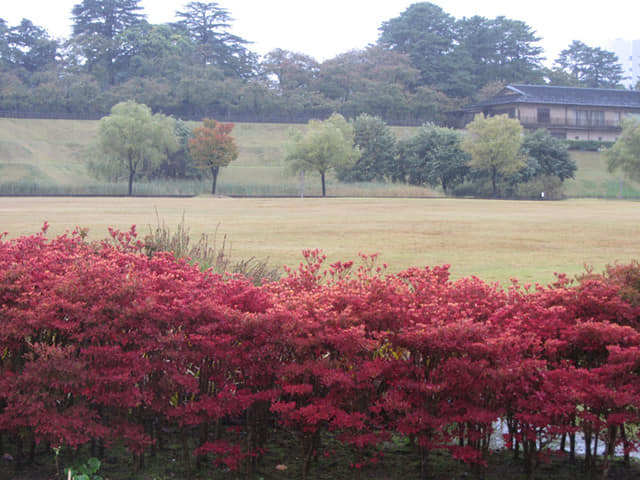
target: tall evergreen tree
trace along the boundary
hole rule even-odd
[[[559,69],[567,73],[575,80],[583,86],[592,88],[619,87],[623,77],[623,70],[615,53],[596,47],[590,47],[582,42],[578,41],[573,41],[569,47],[561,52],[555,62]]]
[[[384,22],[380,28],[381,33],[378,42],[382,47],[410,55],[413,65],[421,72],[422,84],[437,87],[449,95],[466,96],[472,91],[473,87],[469,66],[470,60],[468,53],[457,43],[456,19],[434,3],[422,2],[413,4],[399,16]]]
[[[28,19],[23,19],[17,26],[9,27],[5,21],[0,18],[0,62],[6,66],[21,68],[29,74],[37,71],[41,71],[54,64],[56,60],[56,54],[59,46],[57,41],[51,39],[47,31],[43,28],[35,25]]]
[[[201,2],[191,2],[184,6],[186,10],[177,12],[176,15],[181,19],[177,24],[186,30],[196,46],[200,62],[205,65],[214,65],[223,70],[226,74],[231,76],[248,77],[254,74],[257,61],[256,55],[249,51],[245,46],[250,42],[228,32],[232,19],[229,12],[216,2],[205,3]]]
[[[184,75],[192,50],[192,46],[187,36],[170,24],[154,25],[144,21],[136,25],[128,28],[117,37],[119,50],[117,58],[118,74],[124,79],[139,77],[161,77],[165,79],[176,79]]]
[[[8,39],[9,27],[7,21],[0,17],[0,66],[7,64],[9,55]]]
[[[79,46],[85,57],[89,71],[93,73],[106,83],[112,85],[116,83],[117,77],[117,68],[116,61],[119,51],[117,37],[128,28],[142,22],[145,16],[141,13],[142,8],[139,4],[139,0],[84,0],[72,8],[73,31],[73,41]]]
[[[472,61],[473,82],[478,87],[497,81],[505,83],[540,83],[542,79],[542,48],[534,44],[540,40],[526,23],[518,20],[513,20],[500,16],[494,19],[489,19],[479,16],[467,18],[457,21],[459,41],[468,52]]]

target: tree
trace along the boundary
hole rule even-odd
[[[175,121],[175,134],[178,147],[175,151],[169,152],[166,158],[157,167],[150,175],[154,178],[183,179],[198,179],[202,178],[202,170],[198,168],[190,154],[189,141],[193,134],[193,129],[184,121],[179,119]]]
[[[150,77],[175,78],[185,72],[193,47],[187,35],[168,24],[160,25],[153,25],[143,21],[128,28],[117,36],[118,53],[117,58],[119,81],[134,77]]]
[[[209,169],[212,175],[212,194],[215,195],[217,179],[220,167],[226,166],[238,157],[238,149],[233,138],[229,135],[235,125],[231,123],[224,124],[219,123],[212,119],[203,119],[203,126],[196,128],[193,132],[193,138],[189,138],[189,147],[191,155],[199,167]]]
[[[278,89],[283,92],[288,92],[302,88],[309,88],[312,82],[317,76],[319,67],[318,62],[310,56],[301,53],[279,49],[275,49],[268,53],[264,58],[260,65],[262,74],[271,80],[269,77],[273,77]]]
[[[555,62],[559,68],[568,73],[583,86],[592,88],[615,87],[619,87],[620,83],[623,78],[623,70],[615,53],[602,49],[599,47],[593,48],[579,41],[574,41],[569,47],[561,52]]]
[[[339,55],[332,59],[327,60],[321,64],[318,77],[313,87],[329,98],[338,100],[345,103],[352,100],[353,95],[362,92],[368,93],[371,89],[378,89],[378,85],[401,85],[403,89],[409,89],[415,87],[418,83],[420,72],[411,65],[411,61],[408,55],[395,51],[384,49],[378,46],[370,46],[362,50],[353,50]]]
[[[136,177],[152,171],[168,153],[175,151],[178,147],[174,131],[174,119],[160,114],[152,115],[151,111],[147,106],[128,101],[115,105],[111,110],[111,114],[101,119],[99,130],[99,146],[103,161],[103,172],[118,178],[125,174],[128,178],[128,194],[132,196],[132,186]]]
[[[446,194],[451,187],[463,181],[469,170],[467,164],[470,157],[460,148],[461,140],[460,134],[455,130],[430,124],[424,124],[416,135],[408,140],[408,147],[405,151],[405,157],[401,159],[406,173],[408,183],[415,185],[429,185],[433,187],[441,186]]]
[[[139,4],[140,0],[84,0],[72,8],[73,29],[73,36],[72,41],[79,46],[86,59],[89,71],[103,77],[107,84],[112,85],[116,83],[116,59],[119,52],[117,36],[129,28],[142,22],[145,16],[139,12],[143,9]]]
[[[478,114],[472,122],[467,125],[468,132],[462,141],[461,148],[472,156],[469,165],[473,170],[489,172],[491,180],[493,197],[498,197],[497,181],[502,176],[514,173],[522,169],[526,165],[520,153],[523,129],[518,119],[512,119],[505,115],[490,117]]]
[[[365,49],[346,52],[324,62],[320,66],[318,75],[312,86],[313,90],[319,92],[325,97],[339,104],[333,108],[346,116],[355,117],[361,113],[382,117],[389,121],[405,122],[412,111],[421,109],[424,105],[418,98],[416,87],[420,82],[420,72],[412,65],[409,56],[401,52],[385,49],[379,46],[369,46]]]
[[[569,155],[567,144],[562,140],[551,136],[547,129],[539,129],[534,132],[526,133],[523,140],[522,148],[523,152],[530,160],[528,164],[535,163],[534,167],[534,176],[543,175],[558,177],[562,181],[569,178],[574,178],[574,174],[577,168],[575,162]]]
[[[396,139],[389,126],[379,117],[374,117],[367,114],[360,114],[352,124],[354,131],[354,142],[361,152],[360,158],[348,168],[340,167],[336,169],[338,180],[352,182],[365,182],[385,179],[394,168],[395,161]]]
[[[475,85],[480,86],[492,82],[515,83],[540,83],[542,79],[541,55],[544,49],[534,44],[540,40],[526,23],[519,20],[512,20],[501,16],[491,19],[479,16],[475,16],[457,21],[457,25],[461,44],[469,52],[472,63],[472,72]]]
[[[556,64],[553,68],[545,67],[543,69],[543,77],[546,83],[550,85],[557,86],[580,87],[584,87],[580,80],[576,79],[573,75],[568,72],[564,70]]]
[[[471,59],[468,53],[458,43],[455,18],[444,11],[441,7],[429,2],[420,2],[410,6],[398,17],[383,22],[378,42],[382,47],[409,55],[413,64],[421,73],[421,81],[423,85],[436,86],[449,95],[460,96],[467,96],[473,88],[470,69]]]
[[[288,147],[288,153],[286,158],[290,165],[293,172],[303,172],[309,170],[315,170],[320,174],[322,187],[322,197],[326,196],[326,173],[333,169],[344,169],[353,164],[360,157],[360,152],[354,145],[354,133],[353,126],[346,121],[342,115],[335,113],[325,121],[315,120],[309,120],[306,130],[293,130],[291,134],[291,141]]]
[[[197,49],[200,62],[204,65],[214,65],[221,69],[229,76],[245,77],[252,76],[255,70],[256,56],[245,47],[249,42],[228,32],[232,19],[228,11],[215,2],[206,3],[202,2],[190,2],[185,6],[186,10],[177,12],[177,16],[182,19],[176,24],[187,31]]]
[[[622,170],[623,174],[629,179],[635,181],[640,181],[640,120],[629,118],[622,118],[622,124],[623,128],[619,137],[613,146],[609,149],[605,151],[609,171],[613,172],[617,170]]]
[[[7,61],[9,54],[8,39],[9,27],[7,21],[0,17],[0,65],[2,65]]]
[[[55,64],[58,47],[58,42],[50,38],[46,30],[35,25],[29,19],[22,19],[21,23],[8,29],[5,22],[0,20],[0,61],[11,67],[20,67],[31,73],[43,70]]]

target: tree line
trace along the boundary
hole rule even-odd
[[[560,198],[562,181],[573,176],[577,166],[569,156],[567,142],[551,137],[545,129],[525,134],[519,120],[501,116],[486,118],[480,114],[469,124],[467,133],[425,122],[411,137],[398,139],[391,128],[379,117],[363,114],[350,121],[337,112],[325,120],[311,119],[305,127],[291,129],[286,149],[286,159],[291,173],[315,172],[321,177],[322,195],[326,196],[326,181],[329,173],[344,183],[363,182],[401,183],[442,189],[445,194],[482,196],[531,198],[547,191],[547,198]],[[133,181],[153,178],[194,179],[210,176],[212,180],[211,194],[215,194],[219,170],[238,158],[238,148],[232,136],[233,124],[204,118],[202,125],[192,129],[183,121],[161,114],[153,114],[148,106],[129,101],[115,105],[108,116],[102,118],[89,170],[97,177],[114,181],[127,180],[129,195],[133,194]]]
[[[468,133],[430,123],[423,124],[413,136],[398,140],[391,129],[381,118],[362,114],[349,124],[340,114],[334,114],[327,121],[310,121],[305,133],[296,132],[292,139],[287,158],[296,170],[314,170],[320,174],[325,195],[324,176],[332,168],[338,180],[345,182],[397,182],[426,187],[441,188],[445,194],[483,196],[497,198],[538,198],[546,192],[547,198],[558,198],[562,196],[561,185],[564,180],[573,177],[577,167],[569,155],[567,143],[550,135],[546,130],[525,133],[519,121],[505,116],[485,117],[479,114],[467,127]]]
[[[468,124],[466,132],[425,122],[411,137],[398,139],[384,119],[364,113],[349,121],[337,112],[325,120],[311,119],[305,127],[291,129],[285,157],[291,173],[315,172],[321,177],[322,196],[326,196],[326,181],[329,173],[344,183],[365,182],[400,183],[441,189],[447,195],[465,195],[498,198],[528,198],[557,199],[562,197],[562,182],[573,177],[578,167],[569,154],[567,141],[552,137],[545,128],[526,133],[519,121],[504,115],[489,117],[479,114]],[[128,194],[132,195],[134,181],[141,179],[200,179],[208,175],[212,180],[211,194],[215,194],[219,170],[238,158],[238,148],[231,134],[235,125],[205,118],[200,126],[192,129],[183,121],[161,114],[153,114],[148,106],[129,101],[115,105],[108,116],[102,118],[89,169],[96,177],[115,181],[128,180]],[[624,118],[621,136],[604,154],[610,171],[620,170],[629,180],[636,181],[640,178],[639,156],[640,122]]]
[[[131,100],[148,105],[153,111],[184,118],[200,119],[206,117],[298,122],[327,117],[335,111],[350,119],[361,113],[380,116],[390,123],[419,124],[429,121],[444,124],[447,113],[470,101],[486,98],[506,83],[544,83],[598,87],[619,87],[623,73],[614,54],[576,41],[560,54],[553,68],[543,67],[543,52],[533,29],[524,22],[500,16],[492,19],[479,16],[457,19],[429,1],[413,4],[397,17],[381,23],[378,42],[363,49],[349,51],[322,62],[300,52],[276,49],[261,57],[251,50],[251,42],[229,32],[233,20],[230,11],[216,3],[190,2],[177,12],[175,23],[150,24],[138,0],[83,0],[72,8],[73,31],[69,39],[56,40],[43,28],[26,19],[14,26],[0,19],[0,111],[94,115],[105,115],[118,102]]]

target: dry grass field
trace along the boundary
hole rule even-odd
[[[449,263],[454,278],[475,275],[487,281],[498,281],[506,285],[510,278],[546,284],[552,281],[554,272],[577,274],[583,271],[586,263],[599,271],[608,263],[629,261],[640,256],[640,203],[628,201],[572,200],[557,202],[526,202],[452,199],[346,198],[326,198],[250,199],[199,197],[182,199],[170,198],[48,198],[2,197],[0,201],[0,231],[6,231],[12,237],[37,232],[45,220],[51,224],[50,234],[54,235],[77,226],[89,228],[92,240],[107,237],[107,227],[126,229],[135,224],[142,236],[157,224],[156,210],[161,221],[174,230],[183,217],[193,236],[217,233],[218,243],[226,235],[231,244],[233,259],[268,258],[275,265],[298,265],[304,248],[321,248],[328,256],[330,261],[356,259],[358,253],[380,252],[382,262],[387,262],[392,272],[409,267]]]

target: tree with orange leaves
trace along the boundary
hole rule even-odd
[[[189,146],[191,155],[199,168],[209,169],[212,175],[212,194],[215,194],[216,190],[217,178],[220,167],[228,166],[230,162],[238,158],[238,149],[234,139],[230,134],[235,125],[231,123],[219,123],[213,119],[203,119],[203,126],[194,129],[193,133],[194,137],[189,140]]]

